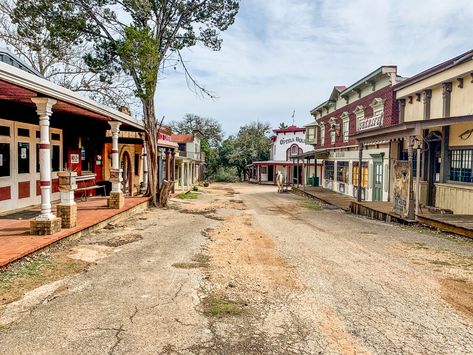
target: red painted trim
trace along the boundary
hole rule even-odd
[[[11,187],[9,186],[5,186],[7,187],[1,187],[0,190],[0,201],[8,200],[11,199]]]
[[[51,186],[51,181],[40,181],[40,186]]]
[[[112,155],[113,153],[117,153],[120,151],[113,149],[111,151]]]
[[[39,149],[50,149],[50,144],[39,144]]]
[[[26,198],[30,197],[30,181],[26,181],[24,182],[18,182],[18,195],[19,199]]]

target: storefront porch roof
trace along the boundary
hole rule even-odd
[[[426,129],[434,127],[440,127],[469,122],[473,122],[473,115],[469,115],[465,116],[461,116],[442,118],[423,120],[419,120],[401,123],[397,125],[376,129],[364,131],[351,136],[360,144],[364,144],[386,142],[400,139],[421,134],[423,129]]]
[[[31,99],[37,97],[49,97],[58,101],[53,108],[53,112],[78,115],[102,121],[118,121],[129,130],[143,131],[144,127],[142,123],[135,120],[128,115],[117,110],[98,103],[77,93],[53,83],[45,79],[29,73],[5,63],[0,62],[0,101],[6,101],[36,108]]]
[[[297,158],[301,159],[314,157],[318,159],[324,159],[328,157],[329,155],[329,150],[327,149],[318,149],[300,154],[296,156],[292,157],[292,159]]]

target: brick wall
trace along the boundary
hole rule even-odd
[[[0,190],[0,201],[8,200],[11,199],[11,187],[9,186],[5,187],[1,187]]]
[[[356,116],[354,112],[357,106],[363,106],[365,110],[365,117],[373,116],[373,110],[370,105],[376,97],[385,100],[384,105],[384,119],[383,123],[384,127],[396,124],[398,123],[398,108],[391,85],[374,92],[369,95],[351,103],[317,120],[317,122],[325,124],[325,141],[323,147],[341,147],[349,145],[356,145],[356,140],[351,136],[356,133]],[[341,116],[343,112],[349,112],[349,123],[350,137],[348,142],[343,142],[343,123]],[[337,123],[340,124],[340,135],[335,137],[335,144],[331,145],[330,130],[329,122],[331,118],[335,118]],[[318,138],[320,141],[320,128],[318,128]],[[322,147],[319,140],[317,147]]]

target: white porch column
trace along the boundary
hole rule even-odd
[[[147,144],[146,140],[143,135],[143,145],[142,156],[143,176],[142,193],[146,193],[148,186],[148,165],[147,148],[146,144]]]
[[[183,160],[179,166],[179,177],[181,190],[184,190],[184,163]]]
[[[122,171],[119,165],[119,152],[118,148],[119,128],[122,123],[115,121],[110,121],[109,124],[111,128],[112,138],[112,149],[111,153],[112,157],[112,166],[110,172],[110,179],[112,183],[112,190],[108,201],[108,205],[110,208],[119,209],[123,207],[124,203],[124,196],[121,190],[122,175]]]
[[[52,107],[56,104],[56,100],[45,97],[37,97],[30,99],[36,104],[37,112],[39,117],[40,135],[39,153],[40,169],[41,208],[40,215],[30,222],[30,226],[32,234],[47,235],[57,233],[61,228],[61,219],[56,217],[51,210],[51,195],[52,191],[51,170],[50,130],[50,117],[52,113]]]

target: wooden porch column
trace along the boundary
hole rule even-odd
[[[362,201],[362,169],[363,149],[363,144],[359,144],[358,148],[359,152],[358,167],[358,178],[357,176],[358,184],[357,197],[357,201],[360,202]]]
[[[305,191],[306,177],[306,173],[305,168],[306,170],[305,160],[303,156],[302,161],[302,177],[303,191]]]
[[[143,143],[142,156],[143,176],[143,181],[141,193],[145,194],[147,192],[148,188],[148,163],[147,148],[147,144],[144,133],[143,135]]]
[[[409,136],[408,141],[408,162],[410,179],[409,180],[409,197],[408,214],[408,218],[414,221],[415,217],[414,194],[413,187],[413,179],[414,181],[413,174],[413,156],[414,136]]]
[[[171,169],[171,179],[173,183],[172,184],[171,192],[174,193],[175,193],[175,183],[176,175],[175,177],[176,169],[176,160],[175,158],[176,154],[175,150],[173,150],[171,156],[172,154],[171,162],[172,160]]]
[[[170,165],[171,167],[170,160],[170,149],[168,148],[166,148],[165,155],[165,175],[164,179],[168,181],[170,180]]]
[[[122,171],[119,165],[119,152],[118,148],[119,128],[121,123],[117,121],[110,121],[109,124],[111,128],[112,138],[112,165],[110,173],[110,179],[112,183],[112,190],[109,197],[108,202],[108,207],[115,209],[121,209],[124,205],[124,197],[123,193],[121,189],[122,175]]]
[[[39,153],[40,167],[41,210],[40,215],[30,222],[30,229],[32,234],[37,235],[48,235],[58,233],[61,229],[61,218],[56,217],[51,210],[51,197],[52,191],[51,168],[50,130],[50,117],[52,114],[52,107],[56,104],[56,100],[45,97],[36,97],[31,99],[36,105],[36,111],[39,117],[40,135]]]
[[[450,126],[443,126],[442,129],[441,155],[440,181],[442,183],[446,183],[450,176],[450,164],[448,151],[449,145]]]

